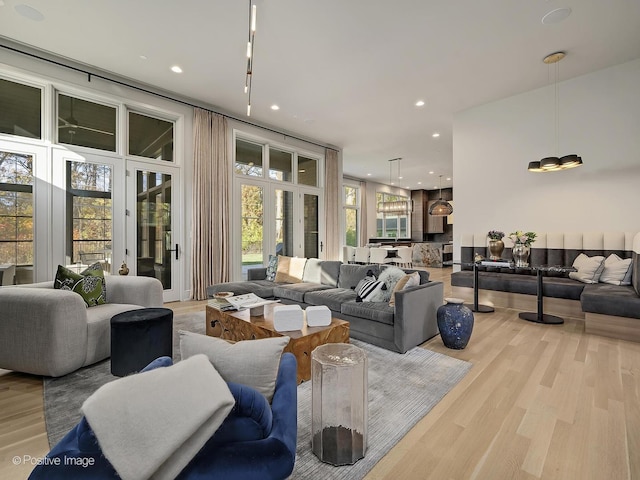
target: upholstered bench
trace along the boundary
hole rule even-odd
[[[543,291],[545,298],[545,312],[585,319],[585,332],[640,342],[640,233],[631,232],[614,233],[577,233],[539,234],[531,249],[530,265],[558,265],[571,266],[581,252],[588,256],[607,256],[614,254],[623,259],[632,259],[633,274],[631,279],[632,285],[613,285],[605,283],[589,284],[556,275],[545,276]],[[489,301],[496,306],[526,310],[534,308],[537,289],[534,272],[525,272],[521,269],[480,267],[478,284],[483,302]],[[461,263],[471,264],[477,254],[485,257],[489,257],[487,234],[461,235]],[[473,272],[468,270],[452,273],[451,282],[455,296],[470,297],[473,284]],[[510,258],[512,249],[506,248],[502,258]]]

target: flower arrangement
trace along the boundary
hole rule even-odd
[[[504,239],[505,234],[504,232],[495,230],[492,230],[488,232],[487,236],[488,236],[490,240],[502,240],[503,237]]]
[[[520,244],[525,246],[530,247],[532,243],[533,243],[537,236],[536,232],[525,232],[518,230],[511,233],[509,237],[515,245]]]

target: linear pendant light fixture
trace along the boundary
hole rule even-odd
[[[252,83],[253,65],[254,49],[256,25],[256,5],[253,4],[253,0],[249,0],[249,34],[246,53],[247,59],[247,67],[245,81],[244,92],[248,94],[247,109],[247,116],[251,116],[251,99]]]
[[[381,202],[376,205],[376,213],[383,213],[408,214],[412,209],[412,205],[411,201],[388,201],[384,202]],[[403,158],[399,157],[397,158],[389,159],[389,167],[390,171],[389,178],[389,184],[394,185],[392,177],[392,170],[393,162],[397,162],[397,167],[398,179],[403,179],[400,175],[400,162]]]
[[[529,162],[528,170],[532,172],[550,172],[563,170],[577,167],[583,164],[581,157],[575,154],[570,154],[562,157],[554,156],[546,157],[538,161]],[[559,148],[559,62],[566,56],[565,52],[559,51],[546,56],[542,61],[548,65],[555,64],[555,82],[554,86],[555,108],[554,112],[555,134],[555,139],[556,155],[558,154]]]
[[[439,200],[435,201],[429,208],[429,215],[436,216],[447,216],[453,213],[453,209],[452,205],[448,202],[442,199],[442,190],[441,183],[442,175],[439,175],[440,179],[440,187]]]

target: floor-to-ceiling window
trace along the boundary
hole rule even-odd
[[[343,201],[344,223],[344,235],[343,244],[350,246],[358,246],[359,231],[360,225],[360,190],[358,186],[352,185],[343,185]]]
[[[288,146],[234,132],[234,155],[233,159],[234,185],[234,227],[232,236],[234,240],[234,277],[245,276],[247,268],[265,263],[272,254],[291,256],[321,257],[323,247],[322,232],[323,225],[321,213],[322,195],[320,175],[323,157]]]
[[[181,114],[151,106],[154,102],[129,101],[85,88],[55,83],[29,74],[0,72],[0,242],[0,264],[15,267],[15,284],[52,279],[58,264],[81,268],[98,260],[108,274],[117,271],[121,262],[126,261],[133,273],[157,277],[165,286],[165,300],[179,299],[176,266],[180,260],[183,226],[177,223],[181,217],[179,185],[182,153],[174,150],[177,137],[182,144],[182,129],[175,129]]]

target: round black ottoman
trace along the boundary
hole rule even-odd
[[[161,356],[167,356],[172,357],[173,331],[173,311],[166,308],[146,308],[124,312],[111,317],[111,374],[121,377],[141,370],[152,361]]]

